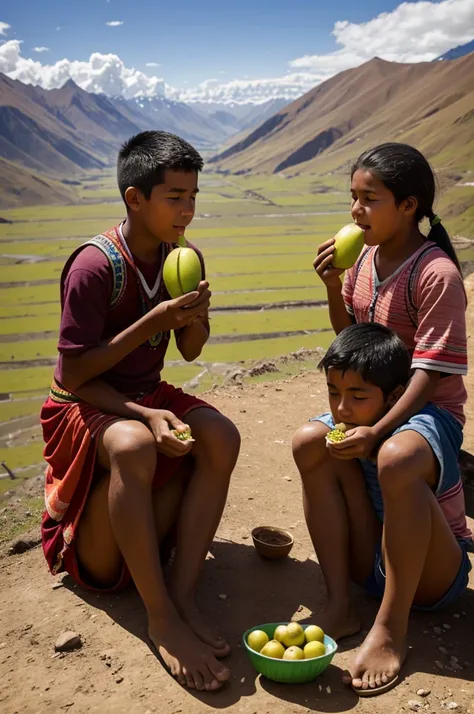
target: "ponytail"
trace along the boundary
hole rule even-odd
[[[425,214],[429,220],[431,228],[429,233],[427,239],[434,242],[443,250],[456,266],[461,274],[462,276],[462,272],[460,264],[454,248],[450,239],[449,235],[441,222],[441,218],[435,214],[432,208]]]

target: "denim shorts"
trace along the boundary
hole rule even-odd
[[[458,486],[460,479],[458,459],[463,437],[462,427],[453,416],[446,411],[432,404],[427,404],[422,410],[413,416],[405,423],[392,432],[391,436],[404,431],[414,431],[422,435],[430,446],[439,464],[440,472],[435,494],[438,500]],[[473,541],[468,537],[458,537],[458,542],[462,551],[462,559],[458,575],[448,591],[439,602],[432,606],[415,608],[420,610],[434,611],[450,604],[467,588],[471,567],[468,552],[473,550]],[[377,467],[374,461],[366,459],[360,459],[368,494],[377,517],[383,523],[384,518],[383,499],[377,475]],[[378,597],[383,597],[385,582],[385,574],[383,566],[381,544],[379,544],[375,557],[374,569],[365,587],[372,594]],[[334,428],[334,421],[330,413],[325,413],[309,421],[320,421],[330,428]]]

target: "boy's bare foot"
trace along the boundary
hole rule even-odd
[[[149,619],[149,626],[148,633],[151,641],[158,651],[171,674],[176,677],[179,683],[187,686],[192,689],[213,691],[221,688],[224,682],[230,678],[230,671],[216,659],[210,647],[202,642],[178,616],[169,615],[165,618]]]
[[[364,642],[359,649],[350,671],[343,678],[344,683],[351,685],[354,689],[363,691],[374,690],[374,695],[379,687],[384,692],[389,684],[397,677],[406,656],[406,639],[404,633],[399,634],[389,630],[385,625],[374,624]]]
[[[230,652],[230,647],[226,641],[214,633],[204,621],[192,598],[187,599],[182,597],[177,597],[172,594],[172,598],[175,605],[182,618],[186,622],[197,637],[212,649],[213,653],[216,657],[226,657]]]
[[[350,603],[339,606],[329,603],[318,618],[317,624],[322,628],[324,632],[337,641],[355,634],[360,631],[360,622]]]

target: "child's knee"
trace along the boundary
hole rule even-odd
[[[326,459],[328,456],[325,438],[328,430],[321,422],[309,422],[297,430],[293,436],[292,445],[292,451],[295,462],[300,471],[304,471],[317,465]]]
[[[192,453],[195,458],[205,458],[220,462],[225,461],[234,466],[240,450],[241,436],[236,426],[230,419],[218,412],[211,410],[196,410],[196,415],[191,414],[187,420],[190,424],[195,441]]]
[[[397,496],[403,493],[405,489],[419,483],[427,483],[430,469],[434,460],[430,458],[431,454],[410,445],[409,439],[399,439],[392,437],[382,444],[379,450],[377,458],[377,471],[379,483],[382,491],[385,495]]]
[[[153,476],[156,464],[156,443],[153,435],[149,429],[141,422],[130,420],[125,420],[113,424],[104,435],[103,442],[109,456],[111,466],[133,466],[134,472],[144,471]]]

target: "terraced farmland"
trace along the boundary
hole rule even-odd
[[[332,338],[324,291],[311,266],[317,246],[350,219],[347,183],[334,177],[323,183],[314,177],[288,179],[255,177],[249,178],[203,174],[197,217],[186,236],[203,250],[213,295],[212,332],[210,340],[196,364],[183,363],[174,345],[170,347],[164,378],[191,389],[203,389],[258,360],[267,361],[303,348],[327,347]],[[123,204],[118,200],[111,176],[87,179],[79,190],[84,202],[76,206],[29,208],[4,213],[3,217],[12,222],[0,226],[0,456],[19,476],[31,474],[31,465],[41,462],[42,444],[37,415],[50,383],[55,360],[59,312],[58,280],[65,260],[76,245],[120,220],[123,215]],[[461,258],[474,262],[474,251],[468,246],[461,254]],[[301,368],[300,364],[288,362],[285,374]],[[12,484],[8,479],[0,479],[0,493]],[[307,364],[314,366],[316,357]]]

